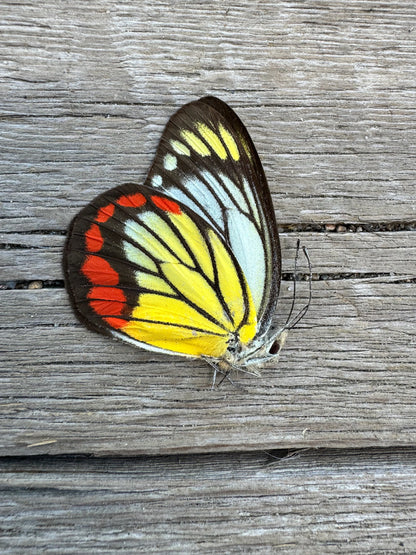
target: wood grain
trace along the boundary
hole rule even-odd
[[[141,123],[142,117],[148,122],[156,118],[154,106],[151,114],[144,107],[129,119],[78,116],[68,121],[68,117],[12,117],[12,123],[6,115],[0,138],[0,148],[5,158],[3,171],[7,176],[3,190],[5,200],[2,212],[2,225],[4,232],[67,229],[70,220],[84,204],[100,193],[124,182],[135,181],[142,183],[148,170],[164,125],[176,107],[158,109],[157,124]],[[371,147],[369,152],[350,152],[355,146],[342,153],[343,147],[335,145],[341,152],[327,152],[324,142],[331,140],[337,142],[330,128],[319,146],[298,145],[281,136],[283,107],[266,108],[257,106],[249,112],[243,109],[237,110],[250,131],[263,161],[272,192],[278,220],[282,223],[358,222],[416,221],[414,201],[414,166],[416,138],[414,128],[404,131],[400,128],[404,121],[397,121],[398,130],[392,146],[384,144],[379,151]],[[288,133],[296,134],[300,125],[315,125],[314,119],[340,118],[337,114],[321,112],[319,116],[314,108],[310,113],[298,117],[308,122],[294,121]],[[386,122],[381,122],[379,133],[390,133]],[[371,133],[365,126],[359,132],[359,136]],[[348,140],[354,145],[358,137],[350,136]],[[279,147],[275,140],[276,135],[284,143]],[[238,108],[226,95],[220,95]],[[320,139],[316,136],[309,139],[311,143]],[[195,99],[197,95],[190,94],[187,100]],[[272,108],[274,114],[272,118],[268,115]]]
[[[4,231],[65,230],[71,216],[95,194],[125,181],[144,180],[164,124],[175,109],[187,101],[208,93],[216,94],[236,108],[252,134],[265,165],[280,222],[346,221],[350,222],[415,220],[414,190],[415,126],[414,82],[415,78],[414,6],[406,0],[391,2],[388,7],[360,0],[318,5],[312,3],[262,2],[258,5],[232,3],[227,7],[218,2],[202,3],[144,1],[137,5],[109,0],[63,5],[50,0],[37,5],[3,2],[3,48],[0,53],[3,72],[0,77],[2,126],[0,149],[4,156],[3,170],[7,178],[2,188],[5,200],[2,212]]]
[[[297,238],[307,247],[312,264],[313,274],[326,274],[327,279],[340,274],[373,274],[409,277],[416,276],[416,249],[415,232],[411,231],[397,232],[347,233],[315,233],[309,232],[281,233],[281,240],[283,263],[283,272],[293,272]],[[4,250],[0,250],[0,281],[15,280],[50,280],[63,279],[62,266],[63,247],[66,237],[59,235],[0,233],[0,242],[8,247]],[[307,271],[305,260],[301,258],[299,268],[300,273]]]
[[[125,552],[328,553],[413,553],[416,549],[414,499],[416,397],[415,393],[415,158],[416,9],[412,1],[375,2],[371,0],[224,2],[94,0],[73,2],[4,0],[0,7],[0,361],[0,453],[13,458],[0,461],[0,547],[2,552],[99,553]],[[249,129],[264,164],[282,234],[285,273],[291,271],[296,237],[309,248],[315,274],[313,303],[306,319],[292,332],[278,366],[265,368],[263,377],[238,376],[244,391],[226,384],[211,392],[209,369],[202,363],[144,353],[87,331],[73,318],[64,289],[2,290],[35,280],[60,280],[63,235],[73,215],[96,195],[127,180],[143,183],[165,123],[176,108],[204,94],[215,94],[234,107]],[[236,450],[338,446],[340,452],[313,450],[268,466],[266,455]],[[317,233],[321,225],[360,224],[369,232]],[[284,282],[277,318],[281,323],[288,309],[291,283]],[[63,453],[99,454],[103,459],[55,457]],[[173,453],[178,455],[127,459],[122,455]],[[185,455],[205,451],[230,451],[222,455]]]
[[[242,553],[323,554],[412,553],[416,544],[415,473],[415,449],[386,451],[352,452],[348,455],[335,451],[308,451],[275,461],[264,453],[224,455],[95,460],[90,458],[0,461],[0,482],[1,546],[4,553],[51,551],[69,553],[213,553]]]
[[[262,378],[240,374],[235,378],[245,391],[226,383],[215,391],[210,391],[211,371],[205,363],[149,353],[89,332],[76,322],[63,290],[3,291],[2,296],[6,301],[1,339],[3,371],[0,376],[0,390],[2,394],[2,434],[0,444],[1,454],[58,453],[160,453],[292,447],[411,445],[415,442],[416,402],[414,384],[415,317],[415,288],[413,283],[379,283],[376,279],[315,282],[313,305],[306,319],[292,332],[278,364],[265,368]],[[290,304],[290,284],[285,283],[279,317],[282,322]]]
[[[415,46],[412,23],[416,15],[407,2],[393,2],[389,8],[362,1],[325,5],[264,2],[258,5],[144,2],[140,6],[110,1],[58,5],[51,0],[40,5],[3,3],[5,47],[0,50],[3,130],[0,147],[3,153],[1,281],[9,286],[18,281],[62,279],[61,265],[62,235],[73,215],[95,195],[126,180],[143,182],[165,122],[176,107],[205,93],[217,94],[236,108],[248,127],[262,157],[274,197],[277,219],[282,224],[403,224],[406,230],[353,233],[283,233],[284,271],[291,271],[296,237],[308,246],[318,280],[314,285],[314,302],[307,320],[292,335],[277,369],[269,367],[261,380],[240,376],[247,393],[225,386],[217,392],[209,391],[210,373],[205,364],[149,354],[96,336],[76,323],[63,290],[1,291],[2,313],[4,425],[3,454],[80,452],[109,453],[158,453],[302,446],[409,445],[414,441],[414,397],[413,393],[415,288],[414,175],[415,140],[413,83]],[[287,312],[291,285],[285,282],[278,317],[281,323]],[[357,279],[332,279],[352,275]]]

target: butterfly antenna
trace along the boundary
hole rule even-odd
[[[300,241],[298,238],[297,242],[295,258],[294,267],[293,278],[293,289],[292,302],[290,310],[286,321],[284,327],[285,328],[287,327],[292,315],[294,309],[296,297],[296,292],[297,270],[297,264],[299,255],[300,245]]]
[[[306,314],[310,306],[312,297],[312,268],[311,263],[307,249],[303,245],[302,249],[308,264],[309,276],[308,283],[309,281],[309,294],[307,303],[305,305],[293,319],[289,322],[283,327],[288,330],[293,329],[298,323]]]

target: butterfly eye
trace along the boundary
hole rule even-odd
[[[269,350],[269,354],[274,355],[278,354],[280,351],[282,347],[281,341],[277,339],[271,346]]]

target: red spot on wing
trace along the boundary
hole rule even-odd
[[[86,249],[90,252],[96,252],[100,251],[103,245],[104,241],[99,228],[97,224],[92,224],[88,231],[86,232],[85,237]]]
[[[136,194],[127,195],[120,197],[117,201],[117,202],[120,206],[129,207],[139,207],[145,204],[146,203],[146,199],[143,194],[139,193],[134,193]]]
[[[112,327],[118,329],[122,328],[128,324],[129,322],[126,320],[119,318],[110,317],[102,319],[105,321]]]
[[[125,305],[126,304],[112,301],[101,301],[95,300],[97,301],[90,301],[90,305],[93,310],[98,314],[102,316],[118,316],[122,314]]]
[[[114,204],[108,204],[98,210],[97,215],[95,219],[96,221],[101,223],[105,222],[113,216],[114,211],[115,207]]]
[[[90,301],[91,308],[98,314],[104,316],[117,316],[122,314],[125,312],[126,304],[126,297],[121,289],[112,287],[92,287],[87,296]]]
[[[119,275],[106,260],[98,256],[90,255],[86,259],[81,269],[82,273],[90,280],[90,282],[96,285],[117,285],[119,281]]]
[[[162,210],[176,214],[181,214],[181,209],[177,203],[169,199],[163,197],[157,196],[152,196],[151,199],[156,206]]]
[[[112,301],[125,302],[126,298],[124,292],[120,288],[110,287],[101,287],[97,286],[90,289],[90,290],[87,296],[90,299],[103,299]]]

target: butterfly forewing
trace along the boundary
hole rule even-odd
[[[256,312],[249,287],[238,262],[218,229],[179,201],[152,187],[127,184],[100,195],[74,218],[66,246],[65,271],[67,286],[75,308],[83,321],[93,328],[153,350],[169,351],[183,355],[222,358],[231,341],[248,344],[257,333]]]
[[[245,276],[251,291],[258,318],[258,336],[267,331],[278,297],[280,281],[280,250],[277,228],[270,193],[260,160],[247,130],[233,110],[220,100],[213,97],[207,97],[187,104],[172,116],[163,133],[154,162],[145,183],[168,194],[190,208],[217,229],[235,256]]]

